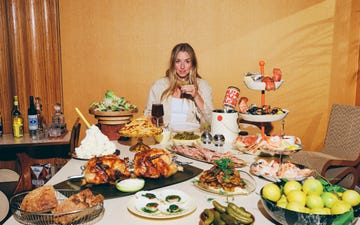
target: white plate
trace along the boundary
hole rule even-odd
[[[244,79],[244,82],[249,89],[256,90],[265,90],[265,82],[257,81],[251,81],[250,79],[248,80],[249,79]],[[285,80],[282,80],[278,82],[275,82],[275,88],[278,89],[284,81]]]
[[[195,178],[192,182],[193,182],[194,186],[200,189],[208,192],[217,194],[222,195],[228,196],[239,195],[248,195],[253,192],[256,188],[256,182],[252,176],[248,173],[244,171],[240,170],[239,169],[240,175],[240,177],[245,181],[246,185],[245,189],[238,189],[233,192],[228,192],[221,188],[217,188],[219,189],[205,187],[201,185],[199,185],[199,179],[201,175],[201,174]]]
[[[128,210],[134,214],[141,217],[153,219],[170,219],[180,217],[191,214],[191,213],[195,211],[197,207],[196,203],[193,199],[189,198],[186,204],[184,204],[185,209],[181,212],[176,214],[170,214],[160,213],[152,214],[141,211],[136,208],[136,206],[138,199],[135,197],[134,197],[128,202],[127,206]]]
[[[254,122],[270,122],[277,121],[281,120],[285,118],[289,112],[288,110],[284,109],[283,108],[284,113],[280,114],[274,114],[256,115],[240,113],[239,114],[244,120]]]
[[[196,123],[184,122],[182,123],[174,123],[170,124],[170,130],[176,132],[184,132],[182,131],[192,132],[199,131],[200,127],[200,125]]]

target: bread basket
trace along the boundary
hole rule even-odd
[[[14,217],[19,223],[29,225],[39,225],[60,224],[64,224],[59,222],[58,221],[65,217],[72,217],[71,221],[65,224],[82,224],[89,225],[94,224],[99,221],[102,217],[104,212],[103,202],[101,202],[95,206],[79,210],[63,213],[41,212],[30,212],[22,210],[20,208],[21,203],[24,198],[30,191],[26,191],[15,195],[11,197],[10,201],[10,205],[11,211]],[[55,189],[56,196],[59,203],[65,200],[72,195],[80,192],[80,190]]]

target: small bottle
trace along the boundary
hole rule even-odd
[[[13,108],[12,113],[12,126],[13,136],[16,137],[22,137],[24,133],[24,127],[22,114],[21,114],[18,100],[18,96],[14,96]]]
[[[38,125],[38,118],[37,111],[35,107],[34,101],[34,97],[32,96],[30,96],[30,105],[28,109],[28,118],[29,134],[32,139],[36,139],[37,135]]]
[[[40,97],[36,97],[35,100],[35,107],[37,112],[38,122],[38,129],[41,133],[42,132],[46,129],[46,123],[45,119],[42,114],[42,106]]]
[[[0,136],[4,135],[3,134],[3,124],[1,112],[0,113]]]

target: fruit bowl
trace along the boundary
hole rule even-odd
[[[315,214],[303,213],[290,210],[277,206],[276,203],[264,198],[262,195],[262,188],[260,194],[263,206],[267,213],[275,220],[279,223],[285,225],[302,225],[306,224],[319,225],[330,225],[334,223],[332,222],[338,221],[343,218],[340,218],[347,213],[336,215],[325,215]],[[354,217],[353,224],[357,220],[360,215],[360,204],[356,205],[358,206],[353,207],[354,213]],[[342,222],[338,224],[343,224]]]

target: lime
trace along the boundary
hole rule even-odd
[[[311,209],[318,208],[324,208],[324,204],[323,199],[319,196],[321,195],[314,194],[310,194],[306,196],[306,206]]]
[[[289,180],[291,181],[287,181],[284,186],[283,189],[286,196],[290,191],[295,190],[301,190],[302,188],[302,187],[301,183],[295,180]]]
[[[281,190],[279,186],[273,183],[269,183],[265,185],[264,186],[262,192],[262,196],[267,199],[271,201],[276,202],[280,199],[281,195]]]
[[[306,195],[303,191],[297,190],[293,190],[289,192],[287,196],[287,199],[289,203],[292,202],[297,202],[301,204],[303,206],[305,206],[306,202]]]
[[[352,209],[351,205],[348,203],[342,200],[338,200],[340,201],[335,202],[331,209],[331,213],[334,214],[342,214]]]
[[[352,206],[355,206],[359,204],[360,202],[360,195],[357,191],[353,190],[345,190],[347,191],[343,192],[342,196],[342,200],[348,203]]]
[[[120,180],[116,181],[116,185],[115,185],[117,189],[123,192],[135,192],[143,188],[145,183],[145,181],[144,179],[134,178],[129,178],[131,179]]]
[[[309,194],[311,193],[319,195],[323,192],[323,186],[321,182],[319,180],[311,178],[309,178],[305,180],[302,186],[303,191],[305,194]]]
[[[339,200],[336,194],[331,192],[324,192],[320,195],[324,203],[325,207],[330,208],[332,207],[335,202]]]

